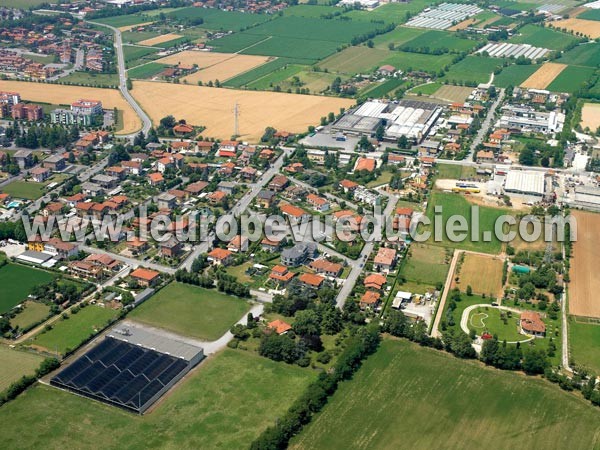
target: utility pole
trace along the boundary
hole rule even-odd
[[[235,103],[233,113],[234,111],[234,138],[237,138],[239,135],[239,109],[237,101]]]

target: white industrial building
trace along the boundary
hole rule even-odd
[[[545,173],[540,171],[513,170],[509,170],[506,176],[504,191],[509,193],[534,196],[539,197],[543,197],[545,193]]]
[[[548,134],[562,131],[566,117],[563,113],[554,111],[550,112],[540,112],[529,106],[523,106],[507,105],[502,108],[502,115],[496,125],[496,128],[506,128],[510,130],[515,130],[525,132],[534,132]]]

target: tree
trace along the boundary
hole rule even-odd
[[[127,78],[126,82],[126,86],[127,90],[132,90],[133,87],[132,82],[130,78]]]
[[[303,354],[292,339],[287,335],[279,335],[275,333],[264,335],[261,340],[259,348],[259,354],[275,361],[282,361],[292,363],[304,355]]]
[[[468,285],[466,289],[466,292],[467,296],[472,296],[473,294],[472,288],[471,285]]]
[[[406,136],[405,135],[401,135],[398,139],[398,144],[399,148],[404,149],[408,149],[410,146],[409,142]]]
[[[523,359],[522,366],[524,371],[528,374],[542,374],[549,365],[546,352],[542,349],[533,348],[528,350],[523,353]]]
[[[519,163],[523,165],[532,166],[535,164],[535,154],[533,150],[529,148],[525,147],[521,152],[519,156]]]

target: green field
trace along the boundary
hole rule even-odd
[[[413,0],[409,2],[403,2],[384,4],[371,11],[359,10],[355,10],[348,12],[345,16],[350,17],[354,20],[371,21],[383,21],[389,23],[393,23],[400,24],[406,22],[406,13],[409,12],[414,14],[423,10],[426,6],[430,6],[432,2],[425,0]]]
[[[217,51],[225,53],[231,53],[238,52],[268,38],[266,37],[257,35],[242,33],[234,33],[215,40],[210,40],[211,44]]]
[[[283,17],[291,16],[295,16],[313,18],[319,18],[323,15],[337,12],[341,11],[338,8],[330,6],[320,5],[297,5],[283,9]]]
[[[43,359],[41,356],[30,353],[12,349],[4,345],[0,345],[0,392],[4,391],[11,384],[19,379],[24,375],[33,375]]]
[[[250,309],[248,302],[239,298],[223,294],[215,290],[205,289],[190,285],[173,282],[131,312],[130,318],[139,322],[171,331],[183,335],[211,341],[220,337]]]
[[[569,342],[573,359],[576,365],[580,365],[588,368],[598,375],[600,372],[600,325],[578,322],[573,316],[569,320]]]
[[[47,305],[39,302],[29,301],[25,303],[25,308],[9,321],[12,327],[18,327],[22,329],[25,329],[45,319],[50,314],[50,307]]]
[[[442,85],[441,83],[433,82],[434,83],[429,83],[414,87],[407,92],[414,95],[432,95],[439,90]]]
[[[436,51],[443,51],[453,53],[459,53],[463,51],[468,51],[472,49],[477,45],[477,41],[470,39],[466,39],[458,37],[453,33],[444,31],[430,30],[401,45],[401,49],[419,49],[423,50],[426,49],[425,53]]]
[[[513,65],[506,67],[504,67],[501,73],[495,76],[494,81],[494,85],[504,88],[511,86],[518,86],[536,71],[539,69],[540,65],[529,64],[531,65]]]
[[[482,307],[474,309],[470,314],[468,325],[469,330],[475,330],[476,334],[481,336],[485,331],[497,337],[499,341],[503,341],[512,342],[526,340],[527,336],[520,334],[518,330],[519,322],[519,314],[511,313],[492,307]],[[506,316],[506,324],[502,319],[501,315]],[[508,314],[512,314],[509,319]]]
[[[203,8],[189,7],[187,8],[179,8],[167,14],[167,16],[182,19],[189,19],[201,17],[203,20],[201,27],[211,30],[225,30],[238,31],[266,21],[271,19],[271,16],[264,14],[248,14],[235,11],[231,12],[213,8]]]
[[[582,87],[585,82],[591,79],[594,73],[594,68],[584,67],[568,66],[554,79],[546,89],[555,92],[560,92],[573,93]]]
[[[336,53],[319,63],[319,67],[326,69],[331,72],[342,73],[350,75],[361,73],[372,72],[382,65],[381,62],[390,56],[392,52],[387,50],[372,48],[365,46],[351,46],[338,53]]]
[[[66,82],[81,85],[95,87],[117,87],[119,83],[118,74],[97,73],[91,72],[73,72],[72,74],[60,79],[60,83]]]
[[[389,44],[393,44],[395,47],[399,47],[403,44],[427,32],[427,30],[398,26],[393,30],[384,34],[376,36],[373,40],[375,48],[387,50],[389,49]]]
[[[69,314],[69,318],[55,322],[51,330],[42,332],[26,343],[43,348],[52,353],[64,354],[79,347],[85,340],[94,335],[100,330],[107,325],[110,320],[116,318],[119,312],[115,310],[94,305],[90,305],[80,310],[77,314]]]
[[[447,449],[476,450],[497,448],[523,450],[537,449],[596,448],[600,445],[600,411],[581,398],[564,392],[544,380],[484,367],[477,362],[459,360],[450,355],[403,341],[385,340],[376,354],[369,358],[351,381],[343,383],[325,407],[292,443],[291,449],[416,449],[443,448]]]
[[[165,64],[150,62],[151,63],[144,64],[128,70],[127,72],[127,76],[132,79],[141,79],[150,78],[156,75],[161,72],[165,69],[170,66]]]
[[[164,42],[157,44],[154,46],[159,47],[163,49],[166,49],[177,46],[189,41],[190,40],[188,37],[182,36],[184,37],[177,38]]]
[[[300,38],[273,36],[268,37],[268,38],[240,52],[241,54],[272,56],[293,58],[306,60],[308,63],[313,62],[326,57],[336,52],[340,44],[332,41],[323,41]]]
[[[435,286],[438,283],[444,283],[449,269],[449,265],[446,261],[446,249],[442,247],[437,247],[418,243],[414,243],[410,246],[409,255],[410,255],[402,267],[401,273],[408,281],[412,281],[421,284],[427,284]]]
[[[600,43],[587,43],[579,45],[573,49],[565,53],[557,62],[570,65],[591,67],[595,68],[600,66]]]
[[[0,283],[2,294],[0,297],[0,314],[9,310],[26,299],[33,287],[48,283],[54,278],[53,274],[26,266],[15,264],[7,264],[0,268]]]
[[[48,386],[37,385],[0,409],[0,419],[3,425],[2,441],[7,448],[55,448],[97,449],[100,442],[104,449],[121,449],[125,446],[132,450],[155,448],[188,449],[244,449],[268,426],[282,416],[315,376],[311,370],[274,362],[248,352],[228,349],[204,362],[168,394],[153,412],[140,416]]]
[[[25,181],[14,181],[0,189],[5,193],[10,194],[11,197],[22,199],[32,200],[36,200],[44,195],[44,191],[45,183],[39,183],[32,181],[29,182]]]
[[[393,51],[385,60],[381,61],[381,65],[386,64],[390,64],[397,68],[406,72],[414,70],[429,72],[437,72],[442,69],[451,64],[453,56],[449,54],[439,55],[432,55],[411,53],[398,51]]]
[[[600,9],[588,9],[588,10],[578,15],[577,18],[580,19],[591,20],[600,21]]]
[[[274,71],[270,73],[270,74],[248,84],[247,87],[251,89],[263,90],[270,89],[290,77],[298,73],[303,70],[305,66],[291,64],[284,67]]]
[[[365,97],[374,98],[379,98],[383,97],[389,93],[399,88],[404,82],[401,78],[391,78],[381,83],[379,83],[365,91],[361,92],[361,96]]]
[[[132,14],[128,15],[125,15],[110,17],[95,19],[92,20],[95,22],[102,23],[117,28],[141,23],[150,22],[153,20],[152,18],[144,15],[138,14]]]
[[[487,83],[489,80],[491,75],[497,67],[502,66],[503,59],[499,58],[495,58],[480,56],[467,56],[465,59],[450,67],[450,70],[445,74],[445,78],[456,85],[459,82],[474,84],[483,83]]]
[[[471,240],[471,231],[476,230],[476,228],[471,229],[471,205],[461,194],[445,193],[433,191],[428,205],[427,215],[430,219],[432,224],[429,228],[432,234],[428,242],[444,246],[487,253],[496,254],[500,252],[502,244],[495,235],[494,230],[495,221],[500,216],[504,214],[509,214],[510,210],[480,206],[479,209],[479,218],[478,241]],[[457,215],[466,219],[469,226],[469,231],[466,238],[461,242],[453,242],[449,240],[446,231],[446,224],[449,217]],[[444,208],[441,215],[442,219],[442,228],[437,234],[442,239],[438,243],[434,229],[434,206],[440,205]],[[484,241],[484,233],[489,231],[491,235],[489,242]]]
[[[553,50],[560,50],[577,41],[577,38],[570,34],[563,33],[549,28],[532,25],[526,25],[518,30],[517,34],[509,39],[510,43],[521,44],[529,44],[533,46],[547,48]]]
[[[155,48],[143,47],[123,45],[123,51],[126,67],[129,68],[145,63],[157,58],[156,53],[159,51]]]
[[[122,33],[122,40],[124,44],[131,43],[137,43],[144,40],[153,38],[159,36],[161,33],[153,31],[126,31]]]
[[[241,87],[267,76],[271,73],[284,67],[289,64],[291,64],[295,61],[287,58],[278,58],[259,66],[249,71],[228,80],[224,83],[224,86],[231,87]]]
[[[436,178],[445,179],[464,179],[473,177],[477,174],[473,167],[448,164],[438,164],[436,167],[438,173]]]

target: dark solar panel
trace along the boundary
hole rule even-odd
[[[51,379],[51,384],[69,389],[82,395],[106,402],[126,409],[142,412],[149,406],[149,402],[171,382],[177,377],[190,368],[190,362],[154,350],[148,349],[109,337],[102,341]]]

